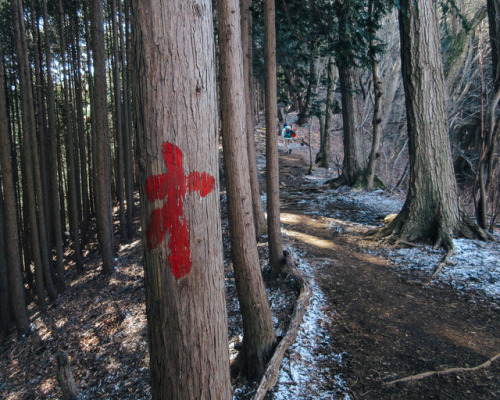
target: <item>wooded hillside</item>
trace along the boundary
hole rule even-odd
[[[44,342],[31,322],[35,313],[50,314],[72,277],[85,275],[85,261],[98,242],[99,265],[104,276],[114,275],[118,250],[136,238],[134,220],[139,216],[141,223],[152,393],[154,398],[229,398],[234,377],[261,378],[280,338],[276,336],[262,272],[269,267],[271,281],[295,272],[283,250],[280,206],[279,146],[299,143],[307,148],[308,175],[320,168],[336,176],[325,184],[328,188],[353,187],[369,191],[380,190],[405,198],[403,209],[388,224],[370,233],[370,239],[384,243],[430,243],[445,250],[443,264],[455,251],[453,238],[462,237],[490,241],[499,228],[500,208],[500,0],[385,1],[379,0],[227,0],[186,2],[181,0],[0,0],[0,337],[30,338],[41,349]],[[220,195],[227,195],[232,264],[244,331],[240,354],[229,370]],[[259,175],[255,126],[262,120],[266,127],[265,176]],[[267,241],[269,259],[259,259],[258,239]],[[284,124],[289,122],[300,135],[286,140]],[[314,124],[318,125],[319,144],[312,138]],[[178,384],[180,375],[189,377]]]

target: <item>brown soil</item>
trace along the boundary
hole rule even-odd
[[[475,367],[500,353],[500,329],[498,309],[487,302],[472,301],[457,293],[450,287],[426,285],[420,276],[402,276],[386,258],[367,254],[366,248],[380,248],[380,244],[365,240],[363,234],[366,229],[346,223],[342,235],[333,234],[329,218],[306,215],[309,210],[306,202],[291,202],[288,196],[299,193],[309,193],[312,197],[316,189],[302,179],[308,169],[299,154],[281,154],[281,174],[284,185],[282,193],[284,228],[294,233],[288,245],[298,248],[307,258],[316,281],[324,293],[328,303],[325,314],[333,317],[328,323],[334,353],[345,353],[342,366],[332,363],[329,367],[332,375],[341,374],[353,399],[487,399],[500,398],[500,360],[496,360],[488,367],[476,371],[437,375],[410,382],[389,384],[393,380],[428,371],[440,371],[455,367]],[[344,209],[346,215],[355,210]]]

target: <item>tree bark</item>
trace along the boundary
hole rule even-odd
[[[145,281],[150,353],[150,367],[153,399],[231,399],[231,394],[222,255],[218,179],[217,103],[211,0],[206,0],[190,3],[180,0],[134,0],[132,8],[135,58],[134,87],[135,120],[140,139],[141,206],[144,250]]]
[[[106,78],[104,35],[102,0],[91,0],[92,45],[94,66],[94,103],[96,146],[96,162],[95,166],[96,182],[96,214],[98,229],[98,238],[103,260],[103,273],[109,275],[114,271],[114,243],[111,192],[111,159],[107,119]]]
[[[56,271],[58,290],[63,291],[65,286],[64,279],[63,251],[62,236],[62,229],[59,204],[60,204],[57,171],[58,165],[56,129],[54,88],[52,76],[52,58],[49,35],[45,35],[46,70],[47,78],[47,100],[48,122],[49,162],[49,166],[50,198],[54,212],[54,217],[52,221],[54,232],[54,243],[56,250]],[[47,0],[43,0],[43,13],[44,25],[48,30],[49,25],[47,7]]]
[[[381,113],[381,100],[383,91],[382,82],[378,72],[379,66],[374,49],[375,43],[373,39],[370,43],[372,50],[371,70],[374,89],[374,100],[372,124],[372,144],[368,164],[366,171],[366,188],[369,190],[373,190],[374,186],[375,173],[379,163],[380,156],[379,152],[381,137],[381,124],[382,120]]]
[[[77,144],[75,153],[79,155],[79,179],[81,191],[81,203],[79,207],[81,211],[80,222],[80,237],[82,246],[86,243],[86,239],[90,216],[89,207],[88,162],[86,145],[84,111],[81,65],[81,51],[79,21],[79,9],[75,7],[74,12],[71,16],[72,20],[72,36],[74,37],[72,46],[73,70],[73,78],[75,85],[74,92],[75,90],[76,112],[77,116],[76,120]]]
[[[68,72],[66,60],[66,46],[64,24],[64,12],[62,0],[59,0],[58,4],[59,10],[59,30],[61,49],[61,54],[63,71],[64,95],[64,117],[66,129],[66,150],[67,164],[68,196],[68,208],[71,232],[73,241],[75,261],[77,269],[80,273],[83,271],[83,264],[80,239],[79,225],[79,211],[77,198],[77,194],[75,150],[75,143],[74,138],[75,132],[72,128],[70,110],[70,94],[68,78]]]
[[[342,101],[342,109],[344,153],[343,169],[341,179],[346,184],[352,186],[356,183],[363,169],[365,161],[363,160],[362,147],[362,138],[360,133],[359,120],[359,97],[356,93],[357,82],[359,82],[359,73],[355,68],[347,66],[343,63],[339,63],[339,78]]]
[[[130,96],[129,73],[127,61],[127,54],[126,49],[129,43],[128,34],[124,35],[123,30],[128,33],[128,18],[126,18],[125,26],[123,22],[123,16],[122,1],[118,0],[119,10],[119,21],[121,49],[122,78],[123,82],[123,120],[124,128],[123,133],[124,155],[125,171],[124,169],[125,189],[125,195],[127,206],[126,213],[128,235],[132,235],[133,229],[134,207],[134,184],[133,163],[132,140],[132,119],[130,113]]]
[[[254,127],[254,118],[252,110],[252,100],[251,96],[252,80],[251,72],[252,54],[252,37],[250,33],[251,29],[250,23],[251,19],[250,0],[240,0],[241,12],[241,31],[243,54],[243,73],[245,97],[245,104],[247,143],[249,170],[254,222],[256,234],[259,237],[266,233],[267,227],[262,205],[260,194],[260,187],[258,177],[258,171],[256,159],[256,149]]]
[[[457,188],[452,164],[446,107],[446,96],[437,18],[436,3],[430,0],[422,0],[417,4],[410,0],[402,1],[399,17],[400,25],[402,67],[407,110],[410,162],[410,180],[407,198],[402,210],[391,224],[379,231],[379,235],[405,240],[430,239],[434,241],[436,247],[443,247],[449,252],[454,250],[452,238],[460,234],[470,237],[475,235],[487,239],[486,234],[470,222],[460,210]]]
[[[0,338],[8,336],[12,320],[9,290],[7,269],[6,248],[5,243],[6,243],[4,226],[5,226],[3,193],[0,185]],[[2,92],[0,96],[4,96]]]
[[[21,335],[29,331],[30,323],[25,301],[23,281],[21,270],[21,263],[20,246],[16,203],[12,161],[10,154],[11,149],[7,122],[7,113],[4,88],[4,78],[3,57],[0,45],[0,163],[2,174],[3,193],[4,197],[5,224],[1,228],[5,227],[5,246],[6,264],[5,264],[8,280],[8,285],[10,304],[12,311],[18,334]]]
[[[492,62],[494,85],[496,91],[500,88],[500,0],[487,0],[487,5],[489,28],[490,40],[492,52]]]
[[[320,167],[328,169],[330,161],[330,143],[333,115],[332,109],[335,92],[336,69],[333,58],[331,55],[328,59],[328,77],[327,96],[325,110],[325,124],[323,129],[321,132],[321,147],[316,159]]]
[[[44,218],[43,224],[44,234],[47,251],[50,252],[51,247],[51,210],[49,204],[49,199],[47,177],[47,162],[46,158],[47,150],[46,142],[47,132],[47,126],[46,109],[44,99],[44,88],[41,53],[40,48],[40,35],[37,12],[34,0],[31,0],[30,4],[31,8],[31,29],[33,37],[33,43],[35,67],[34,70],[35,81],[36,105],[35,111],[36,129],[39,148],[38,149],[40,164],[40,172],[42,196],[42,203],[38,205],[44,209]],[[52,263],[49,259],[49,269],[54,276]]]
[[[271,271],[274,276],[278,276],[282,269],[283,249],[281,236],[280,215],[279,178],[278,149],[277,139],[278,135],[277,114],[277,88],[276,65],[276,45],[275,22],[275,0],[264,0],[264,32],[265,78],[266,76],[265,89],[266,141],[266,176],[269,250]]]
[[[115,114],[116,151],[117,163],[116,177],[117,183],[117,190],[119,206],[119,227],[120,237],[122,241],[126,241],[128,237],[126,218],[125,203],[124,168],[125,168],[124,157],[124,151],[123,138],[124,134],[123,127],[122,106],[120,78],[120,63],[117,18],[117,11],[116,0],[112,0],[112,30],[113,54],[114,58],[113,67],[113,86],[114,92]]]
[[[243,318],[243,374],[254,379],[264,372],[268,360],[276,342],[274,335],[273,323],[261,272],[252,213],[252,202],[248,169],[245,111],[244,87],[245,83],[242,66],[243,60],[241,36],[238,28],[240,11],[238,0],[218,0],[217,5],[219,34],[222,113],[222,125],[223,145],[227,187],[232,259],[239,302]]]
[[[22,116],[23,142],[23,149],[25,153],[25,169],[26,185],[22,194],[26,196],[26,207],[29,213],[29,217],[32,254],[35,265],[36,288],[39,306],[43,313],[47,310],[46,299],[46,291],[44,279],[46,275],[43,268],[36,203],[35,186],[35,173],[34,162],[36,151],[36,146],[33,146],[32,139],[37,136],[32,132],[35,128],[31,79],[28,68],[29,65],[26,44],[26,35],[24,26],[23,11],[22,5],[19,0],[14,0],[11,3],[15,28],[16,44],[16,50],[18,58]]]
[[[61,388],[62,396],[63,400],[76,400],[79,392],[74,379],[69,362],[67,354],[65,352],[57,353],[57,368],[56,373],[57,379]]]

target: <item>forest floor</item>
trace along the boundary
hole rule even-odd
[[[437,278],[431,281],[430,277],[443,254],[424,243],[408,248],[389,247],[367,239],[363,233],[382,224],[379,217],[399,210],[403,201],[381,192],[371,193],[343,188],[333,190],[323,184],[334,172],[318,169],[306,176],[307,147],[294,143],[292,154],[285,154],[280,142],[282,225],[284,247],[292,253],[302,274],[310,281],[313,294],[295,342],[286,353],[276,386],[265,399],[500,399],[500,359],[476,371],[457,371],[408,382],[390,383],[397,379],[429,371],[442,371],[453,367],[468,368],[480,365],[500,353],[500,244],[455,240],[457,252]],[[117,248],[115,273],[109,277],[102,276],[95,235],[85,248],[85,270],[80,276],[68,262],[67,289],[45,315],[38,313],[34,304],[30,305],[32,324],[44,341],[43,349],[35,349],[30,341],[11,335],[0,344],[0,399],[59,399],[61,395],[55,376],[56,353],[67,351],[82,399],[151,399],[139,220],[134,237]],[[224,209],[226,195],[222,192],[223,225],[230,347],[233,358],[241,338],[241,323],[229,256],[228,229]],[[276,282],[267,285],[278,336],[284,335],[296,294],[285,276]],[[235,400],[249,398],[255,385],[238,380],[235,384]],[[263,134],[261,129],[257,134],[259,166],[263,166]],[[265,277],[267,249],[264,237],[259,245]]]

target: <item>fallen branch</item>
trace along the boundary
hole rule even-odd
[[[298,330],[304,314],[308,306],[312,293],[309,283],[305,281],[293,264],[291,256],[285,251],[285,263],[284,274],[293,278],[300,291],[299,297],[297,299],[288,329],[285,335],[278,345],[268,365],[265,373],[252,399],[253,400],[262,400],[270,389],[276,384],[283,358],[286,351],[294,342],[298,333]]]
[[[477,366],[468,368],[464,367],[460,368],[460,367],[451,368],[440,371],[430,371],[410,376],[385,383],[385,385],[392,385],[396,383],[402,382],[406,382],[419,380],[427,377],[437,375],[437,376],[455,373],[466,372],[470,372],[475,371],[489,367],[492,363],[500,357],[500,353],[499,353],[485,362]]]

